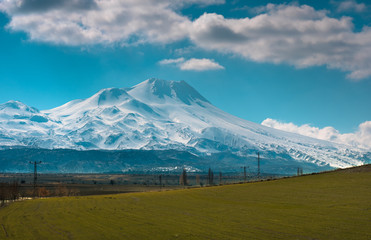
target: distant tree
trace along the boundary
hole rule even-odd
[[[39,189],[38,187],[38,197],[45,197],[50,196],[50,191],[48,190],[44,187],[40,187]]]
[[[159,182],[161,188],[162,186],[162,175],[160,173],[159,178]]]
[[[15,180],[12,184],[12,199],[15,200],[19,199],[20,195],[20,186],[18,182],[16,181]]]
[[[196,176],[196,183],[197,185],[201,185],[200,176],[198,173]]]
[[[69,195],[69,191],[67,187],[60,184],[60,186],[59,184],[55,190],[55,195],[58,196],[67,196]]]
[[[210,169],[212,168],[209,168],[208,175],[208,183],[209,185],[213,185],[214,183],[213,184],[214,179],[214,175],[212,170]]]
[[[222,172],[219,172],[219,185],[222,185]]]
[[[29,190],[27,190],[24,188],[20,188],[19,195],[19,196],[21,199],[27,197],[25,196],[29,196]]]
[[[71,189],[69,191],[69,196],[78,196],[80,193],[79,189],[75,188]]]
[[[6,199],[7,200],[17,200],[20,196],[19,185],[17,181],[12,182],[14,183],[0,183],[0,199],[1,205],[4,205]]]
[[[110,181],[111,186],[112,185],[116,184],[115,183],[115,182],[112,178]]]
[[[303,175],[303,169],[300,167],[298,167],[297,170],[297,176]]]
[[[7,198],[5,183],[0,183],[0,202],[1,202],[0,206],[3,206],[5,201]]]
[[[188,186],[187,175],[186,170],[184,167],[182,173],[180,176],[180,185],[186,186],[187,184]]]

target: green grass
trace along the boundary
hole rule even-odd
[[[358,239],[371,239],[371,171],[338,171],[330,173],[290,178],[273,181],[194,189],[178,190],[163,192],[131,193],[126,194],[78,197],[70,197],[30,200],[14,203],[0,210],[0,239]]]

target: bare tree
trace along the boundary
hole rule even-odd
[[[198,173],[196,176],[196,183],[197,185],[201,185],[200,176]]]
[[[7,193],[5,183],[0,183],[0,199],[1,203],[0,206],[3,206],[5,201],[7,198]]]
[[[208,183],[209,185],[213,185],[214,175],[212,170],[210,169],[212,168],[209,168],[208,175]]]
[[[50,191],[48,190],[44,187],[39,187],[38,190],[38,197],[45,197],[50,196]]]
[[[303,169],[300,167],[298,167],[297,170],[297,176],[303,175]]]
[[[188,186],[187,175],[186,170],[184,167],[182,173],[180,176],[180,185],[186,186],[187,184]]]
[[[14,183],[0,183],[0,196],[1,206],[5,204],[5,200],[10,200],[14,201],[18,199],[20,195],[19,186],[18,182],[16,181],[12,182]]]
[[[160,187],[161,189],[163,185],[162,184],[162,174],[159,175],[159,181]]]
[[[17,200],[19,197],[19,185],[17,181],[15,181],[11,184],[10,185],[10,200]]]
[[[67,187],[60,184],[59,184],[55,190],[55,195],[58,196],[67,196],[69,195],[69,191]]]

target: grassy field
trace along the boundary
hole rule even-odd
[[[370,165],[357,169],[262,182],[160,192],[134,193],[110,195],[40,199],[17,202],[0,210],[0,239],[358,239],[371,239],[371,176]]]

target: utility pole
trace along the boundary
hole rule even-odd
[[[260,157],[259,152],[257,153],[258,157],[258,170],[257,177],[260,178]]]
[[[244,168],[244,182],[246,182],[247,178],[246,170],[246,166],[242,167]]]
[[[34,164],[34,180],[33,185],[34,191],[34,195],[36,194],[37,178],[37,164],[41,164],[43,162],[39,161],[40,162],[35,161],[31,162],[33,161],[28,162],[31,164]]]

